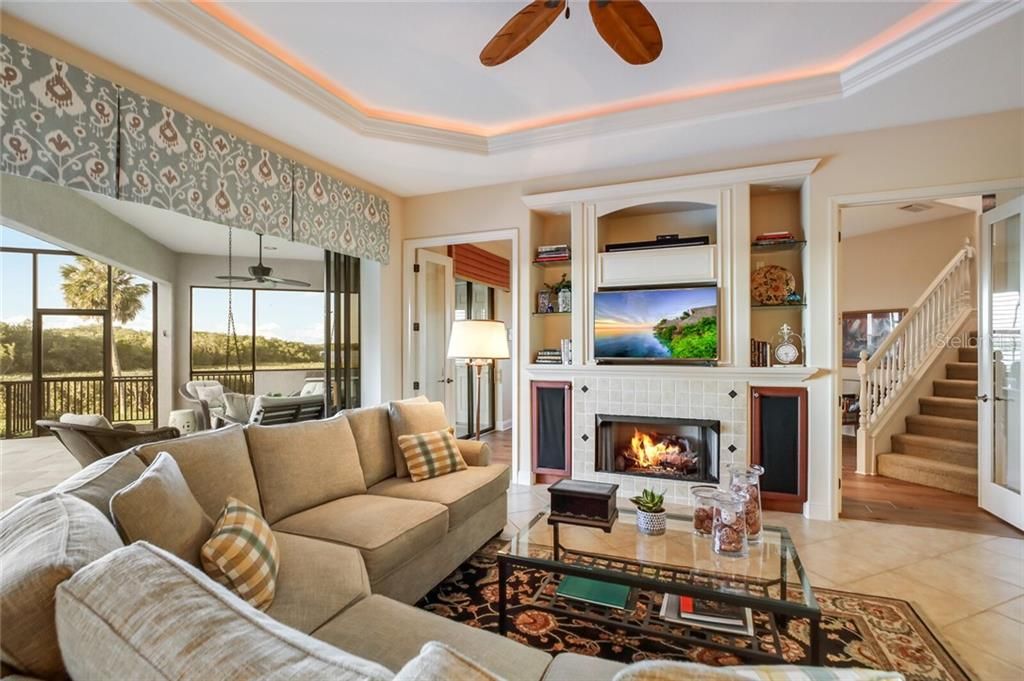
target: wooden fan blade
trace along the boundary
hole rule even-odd
[[[222,280],[236,281],[247,282],[251,281],[255,281],[256,278],[236,275],[229,276],[227,275],[219,275],[214,278]]]
[[[292,279],[282,278],[270,276],[266,276],[261,281],[270,282],[277,284],[281,284],[304,287],[311,287],[310,283]]]
[[[531,44],[558,18],[565,7],[565,0],[534,0],[515,15],[500,29],[480,53],[480,60],[483,65],[490,67],[500,65],[518,54]]]
[[[660,55],[663,45],[659,27],[647,8],[638,0],[590,0],[589,9],[595,26],[604,41],[622,58],[629,64],[640,65],[652,62]]]

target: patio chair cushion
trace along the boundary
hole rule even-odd
[[[64,413],[60,417],[58,422],[91,427],[113,429],[111,422],[105,416],[98,414],[82,414]]]
[[[173,457],[162,452],[138,479],[112,496],[110,504],[115,525],[126,543],[146,541],[166,550],[194,565],[200,565],[200,553],[203,545],[210,537],[214,525],[197,502]]]
[[[191,382],[191,386],[197,398],[206,402],[210,408],[222,408],[224,405],[224,399],[225,391],[222,385],[217,382]]]
[[[0,658],[4,663],[25,674],[47,679],[64,678],[64,666],[57,638],[54,597],[57,586],[80,569],[123,545],[109,521],[89,503],[69,495],[49,493],[23,500],[0,516],[0,603],[4,621]]]
[[[114,522],[110,512],[110,499],[118,491],[136,480],[146,470],[146,465],[132,450],[119,454],[111,455],[96,461],[56,486],[53,491],[68,494],[88,502],[100,511],[109,521]]]
[[[254,508],[262,508],[256,480],[250,460],[246,439],[241,426],[232,425],[218,430],[199,433],[180,438],[140,446],[135,451],[145,463],[151,464],[159,453],[168,452],[175,460],[196,499],[207,515],[213,518],[218,517],[230,495]]]
[[[364,493],[366,488],[355,442],[350,425],[343,415],[329,419],[277,426],[248,425],[244,429],[263,504],[264,518],[272,524],[283,518],[335,499]]]

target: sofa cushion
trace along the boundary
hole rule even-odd
[[[329,419],[274,426],[249,425],[244,429],[266,519],[270,523],[334,499],[362,493],[366,490],[355,441],[347,420],[341,415]]]
[[[292,534],[274,532],[280,554],[280,562],[275,597],[266,613],[274,619],[306,633],[311,633],[354,602],[370,595],[370,583],[359,550],[348,546]]]
[[[646,660],[629,665],[622,669],[613,677],[613,681],[740,681],[743,677],[738,676],[729,669],[708,666],[697,663],[656,660]],[[777,676],[769,677],[775,679],[791,679],[787,674],[782,673]]]
[[[4,620],[3,635],[0,641],[0,660],[21,672],[46,679],[63,677],[64,666],[58,645],[54,606],[54,595],[58,585],[83,567],[123,545],[114,527],[94,506],[73,496],[50,493],[23,500],[0,516],[0,608]]]
[[[279,565],[279,550],[274,536],[269,526],[256,510],[230,496],[224,509],[216,522],[211,536],[203,545],[201,551],[201,564],[205,573],[257,609],[267,610],[274,598]]]
[[[561,653],[556,656],[544,674],[543,681],[578,681],[583,678],[589,681],[611,681],[618,672],[626,668],[625,664],[596,657],[574,653]]]
[[[200,550],[213,531],[213,523],[197,502],[173,458],[169,454],[161,453],[139,478],[113,495],[110,502],[111,512],[115,525],[125,542],[146,541],[166,550],[196,566],[200,565]]]
[[[59,639],[72,679],[180,679],[328,679],[346,681],[387,681],[394,676],[380,665],[321,643],[263,614],[179,559],[147,543],[138,543],[112,553],[84,569],[62,585],[57,594],[57,626]]]
[[[71,495],[89,503],[95,507],[109,520],[113,522],[110,512],[110,500],[114,493],[133,482],[142,474],[147,465],[131,451],[101,458],[57,485],[52,491]]]
[[[159,453],[166,451],[174,458],[194,495],[208,516],[217,518],[229,496],[235,497],[253,508],[262,509],[256,481],[250,460],[245,436],[241,426],[233,425],[228,427],[164,441],[139,446],[135,451],[146,464],[151,464]]]
[[[449,428],[431,432],[399,436],[399,445],[402,451],[410,478],[415,482],[436,478],[455,472],[466,469],[467,465],[460,452],[453,434]]]
[[[485,668],[447,645],[436,641],[430,641],[423,646],[418,656],[405,664],[395,677],[395,681],[504,681]]]
[[[442,402],[429,402],[423,395],[411,400],[390,402],[389,410],[392,438],[392,448],[396,469],[396,476],[401,477],[408,477],[408,469],[398,439],[401,436],[442,430],[450,426]]]
[[[496,675],[510,681],[539,681],[552,659],[549,654],[504,637],[456,622],[379,595],[373,595],[352,606],[314,633],[315,637],[356,655],[372,659],[396,672],[417,655],[427,641],[438,641],[451,647]]]
[[[349,423],[358,449],[360,462],[363,471],[365,485],[369,487],[396,474],[395,460],[393,454],[389,412],[387,404],[348,410],[343,412]]]
[[[449,515],[448,522],[450,530],[455,528],[507,491],[510,480],[509,466],[502,464],[493,464],[484,467],[471,466],[466,469],[437,478],[414,482],[409,478],[390,478],[371,487],[368,494],[399,498],[435,502],[447,506]]]
[[[435,503],[365,494],[337,499],[288,517],[273,525],[274,531],[291,533],[340,543],[358,548],[362,554],[371,583],[380,580],[427,548],[444,538],[448,527],[448,515],[445,506]]]

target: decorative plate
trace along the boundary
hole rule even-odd
[[[756,302],[763,305],[779,305],[785,303],[787,297],[795,292],[796,284],[794,275],[785,268],[775,265],[767,265],[759,268],[751,274],[751,295]]]

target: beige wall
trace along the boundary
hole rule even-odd
[[[836,274],[833,263],[834,235],[830,233],[830,199],[847,195],[1020,178],[1024,173],[1024,109],[993,114],[757,147],[728,150],[716,154],[686,155],[684,149],[675,161],[408,198],[404,202],[404,238],[413,238],[488,229],[514,228],[524,232],[541,222],[526,209],[520,197],[526,194],[820,157],[822,161],[809,184],[808,208],[804,227],[810,242],[806,250],[808,266],[804,274],[809,306],[810,327],[806,330],[809,365],[822,368],[817,376],[806,383],[810,393],[810,513],[816,517],[831,517],[837,510],[839,472],[834,429],[833,388],[840,374],[835,359],[838,325],[838,303],[833,299]],[[396,318],[401,314],[397,299],[388,314]]]
[[[977,217],[969,212],[959,216],[892,229],[883,230],[844,240],[839,245],[840,268],[839,297],[840,312],[863,310],[897,308],[909,308],[949,261],[964,245],[965,238],[976,244]]]

